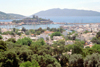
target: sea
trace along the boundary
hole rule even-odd
[[[49,19],[56,23],[56,22],[65,23],[100,23],[100,16],[39,16],[40,18]],[[59,27],[63,25],[61,24],[48,24],[44,25],[42,24],[40,25],[24,25],[16,27],[15,25],[0,25],[0,28],[13,28],[22,29],[20,28],[25,27],[27,29],[37,29],[41,27],[41,28],[46,29],[47,27],[54,28],[59,28]],[[14,20],[12,20],[0,20],[0,22],[10,22]]]

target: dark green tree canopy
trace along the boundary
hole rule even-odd
[[[7,47],[5,42],[0,40],[0,52],[8,50],[7,49]]]

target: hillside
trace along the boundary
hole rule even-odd
[[[37,13],[33,14],[35,15],[40,16],[100,16],[100,12],[92,11],[87,10],[83,10],[69,9],[61,9],[57,8],[55,9],[50,9],[45,11],[41,11]]]
[[[9,19],[22,19],[26,17],[18,14],[8,14],[0,11],[0,20]]]

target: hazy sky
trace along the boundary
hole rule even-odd
[[[0,0],[0,11],[8,13],[12,13],[21,14],[27,16],[31,15],[40,11],[46,10],[54,8],[58,8],[65,9],[63,8],[74,9],[79,9],[88,10],[92,10],[100,12],[100,0]]]

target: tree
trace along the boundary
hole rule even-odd
[[[76,53],[77,54],[81,54],[83,52],[81,47],[76,44],[74,44],[72,49],[72,53],[75,54]]]
[[[0,39],[1,41],[2,37],[0,34]]]
[[[98,32],[96,36],[98,39],[100,36],[100,32]]]
[[[100,55],[98,53],[94,53],[94,54],[86,56],[86,58],[84,60],[84,67],[99,67],[100,65],[100,61],[99,63],[100,59]]]
[[[99,40],[95,37],[93,37],[91,41],[94,43],[97,43],[97,40]]]
[[[17,41],[13,38],[10,38],[6,41],[15,43]]]
[[[32,40],[30,38],[26,37],[25,38],[19,39],[18,38],[17,43],[22,45],[26,45],[30,46],[32,44]]]
[[[16,34],[20,36],[22,34],[20,32],[16,32],[18,33]]]
[[[25,31],[27,30],[23,27],[22,26],[22,31],[26,32]]]
[[[43,38],[40,38],[39,40],[38,38],[38,42],[42,45],[46,44],[45,43],[45,42]]]
[[[47,30],[50,30],[49,26],[48,28],[47,26]]]
[[[26,31],[25,34],[28,35],[30,34],[29,31]]]
[[[89,33],[89,31],[87,30],[85,31],[83,32],[85,33]]]
[[[13,28],[13,32],[17,31],[15,30],[17,29]]]
[[[30,62],[30,61],[25,62],[20,64],[20,67],[40,67],[37,61],[33,60],[35,61]]]
[[[31,29],[28,31],[32,34],[35,34],[35,30]]]
[[[7,50],[6,43],[4,41],[0,41],[0,52],[5,51]]]
[[[60,31],[58,32],[62,32],[61,33],[65,30],[61,27],[57,29]]]
[[[99,44],[95,44],[95,46],[94,44],[92,48],[96,50],[100,53],[100,45]]]
[[[0,53],[0,62],[1,64],[2,62],[1,67],[19,67],[19,63],[18,65],[19,61],[19,60],[14,52],[11,52],[7,51],[9,52]]]
[[[62,55],[60,59],[61,59],[60,62],[60,63],[62,67],[69,66],[67,65],[69,61],[69,57],[66,53],[65,55]]]
[[[46,54],[47,55],[34,55],[33,58],[35,60],[39,63],[40,67],[45,67],[50,66],[57,67],[61,67],[61,66],[57,61],[56,59],[51,56]]]
[[[61,40],[54,42],[53,45],[65,45],[65,41],[64,40]]]
[[[1,31],[1,27],[0,30],[0,35],[2,32]]]
[[[53,37],[54,36],[59,36],[63,35],[59,32],[55,32],[50,35],[52,39]]]
[[[74,54],[70,56],[69,61],[70,67],[84,67],[83,64],[83,59],[81,54]]]

